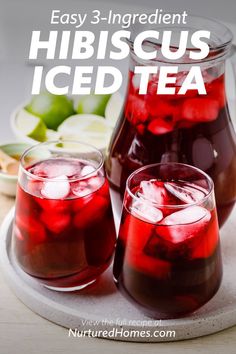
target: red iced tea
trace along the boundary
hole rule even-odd
[[[114,277],[118,287],[124,295],[147,314],[155,318],[172,318],[181,316],[194,311],[204,304],[215,294],[219,287],[222,275],[222,269],[218,230],[218,222],[214,203],[207,199],[207,190],[198,184],[184,181],[165,181],[154,179],[147,180],[147,175],[145,180],[141,181],[139,185],[125,193],[124,205],[114,265]]]
[[[125,184],[128,177],[134,170],[144,165],[157,162],[181,162],[196,166],[204,170],[213,178],[215,185],[216,198],[220,224],[223,224],[234,206],[236,195],[235,181],[236,177],[236,141],[229,115],[225,94],[224,74],[215,79],[205,70],[204,76],[207,95],[201,96],[194,90],[187,91],[186,95],[178,95],[179,86],[185,76],[185,72],[180,72],[175,86],[177,94],[171,95],[156,95],[158,77],[153,75],[149,81],[147,95],[138,95],[138,76],[130,72],[129,88],[125,105],[124,116],[117,128],[110,147],[110,152],[107,164],[108,175],[112,188],[120,193],[122,198],[125,188]]]
[[[181,31],[186,30],[185,26],[143,25],[136,23],[131,27],[131,36],[128,41],[130,46],[130,69],[128,77],[128,87],[123,111],[111,141],[107,163],[108,178],[113,191],[117,211],[120,212],[127,178],[134,170],[148,164],[156,163],[177,162],[192,165],[206,172],[214,180],[219,225],[223,224],[229,215],[235,203],[236,197],[236,138],[230,117],[225,90],[225,66],[232,44],[232,33],[223,25],[209,19],[188,15],[188,27],[189,33],[204,29],[210,30],[209,53],[207,57],[200,61],[192,60],[190,54],[192,47],[189,42],[183,57],[171,60],[163,57],[160,46],[162,33],[168,29],[173,33],[170,50],[174,52],[179,49],[178,39]],[[150,38],[141,44],[144,51],[156,51],[156,57],[151,60],[141,60],[134,52],[134,40],[143,30],[152,30],[160,32],[160,41]],[[199,94],[197,90],[191,88],[184,94],[179,94],[182,85],[191,69],[195,65],[200,68],[206,91],[206,94]],[[157,92],[160,68],[173,65],[178,72],[170,75],[172,81],[166,85],[172,88],[173,94],[161,94]],[[144,94],[139,94],[140,82],[140,74],[135,73],[136,66],[154,66],[156,74],[149,74],[146,91],[146,81],[142,81]]]
[[[115,244],[115,232],[110,200],[108,183],[101,167],[98,171],[89,161],[66,157],[56,157],[44,160],[28,167],[21,176],[18,187],[15,218],[14,235],[15,252],[17,260],[22,269],[29,274],[40,279],[44,283],[54,288],[70,288],[83,286],[95,280],[110,264]]]

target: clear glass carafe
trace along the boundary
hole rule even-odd
[[[220,226],[226,221],[235,203],[236,197],[236,137],[230,117],[225,87],[225,64],[232,47],[232,33],[223,25],[212,20],[193,16],[188,19],[188,30],[193,32],[199,29],[209,30],[211,34],[210,50],[208,56],[199,62],[190,60],[188,54],[189,48],[181,60],[167,62],[161,57],[151,61],[140,60],[133,51],[133,39],[138,31],[144,31],[143,27],[134,27],[130,42],[130,66],[127,91],[123,110],[112,138],[108,153],[106,164],[110,185],[113,191],[113,200],[118,213],[120,211],[127,178],[134,170],[144,165],[159,162],[180,162],[192,165],[201,169],[211,176],[214,182],[218,215]],[[178,65],[177,79],[175,84],[176,94],[166,95],[157,94],[158,75],[154,74],[150,75],[146,94],[139,94],[139,75],[133,73],[136,65]],[[197,90],[189,90],[183,95],[178,95],[178,90],[193,64],[200,66],[206,90],[206,95],[199,95]],[[146,45],[158,48],[160,44],[149,41]],[[185,29],[178,27],[178,31]]]

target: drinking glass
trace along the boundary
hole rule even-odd
[[[20,165],[13,236],[13,246],[17,262],[24,271],[41,282],[48,287],[55,290],[68,291],[80,289],[94,282],[109,265],[113,254],[116,238],[108,185],[104,170],[104,158],[100,151],[89,145],[74,141],[57,141],[39,144],[29,149],[23,154]]]
[[[127,181],[124,199],[122,216],[114,264],[114,277],[117,287],[126,297],[146,314],[154,318],[175,318],[193,312],[210,300],[217,291],[221,283],[222,271],[218,221],[216,212],[213,182],[209,176],[197,168],[178,163],[165,163],[144,166],[131,174]]]

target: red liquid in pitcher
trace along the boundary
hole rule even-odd
[[[118,287],[125,296],[150,316],[156,318],[175,318],[194,311],[205,303],[215,294],[219,287],[222,275],[222,269],[218,230],[218,222],[215,208],[209,211],[205,207],[197,205],[183,207],[187,203],[202,198],[204,190],[193,185],[181,182],[175,183],[170,182],[165,183],[155,180],[141,182],[140,186],[131,191],[138,199],[133,199],[126,193],[114,265],[114,277]],[[159,204],[179,205],[178,209],[174,208],[155,207],[145,200],[146,196]]]
[[[110,264],[115,244],[115,232],[109,193],[108,182],[101,172],[96,172],[83,180],[78,180],[83,176],[95,170],[93,167],[82,161],[75,159],[56,158],[42,161],[26,169],[36,177],[51,178],[47,181],[39,180],[27,175],[18,187],[17,203],[16,208],[14,233],[15,251],[17,259],[23,270],[35,277],[41,278],[44,283],[58,287],[71,287],[86,284],[97,278]]]
[[[141,166],[157,162],[183,162],[200,168],[211,176],[215,184],[216,201],[220,225],[224,223],[234,205],[236,198],[236,141],[229,115],[225,94],[224,75],[213,79],[208,71],[203,72],[207,95],[201,95],[195,90],[190,90],[184,95],[177,95],[185,75],[184,71],[178,74],[175,88],[177,92],[173,95],[161,95],[157,94],[158,77],[154,74],[149,81],[147,94],[141,96],[138,92],[138,77],[130,72],[129,88],[124,110],[124,115],[117,127],[110,146],[109,156],[107,160],[107,169],[110,183],[113,190],[118,191],[121,196],[116,202],[121,205],[122,198],[125,188],[125,184],[128,177],[133,171]]]

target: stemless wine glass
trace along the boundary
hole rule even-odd
[[[214,188],[213,182],[209,176],[197,168],[178,163],[150,164],[135,171],[127,180],[122,217],[114,263],[114,278],[117,286],[126,297],[150,316],[156,318],[175,318],[194,311],[210,300],[219,288],[222,276],[222,267],[220,247],[218,222],[215,205]]]
[[[27,150],[22,156],[19,175],[13,236],[13,242],[16,259],[21,268],[30,275],[37,278],[46,286],[55,290],[68,291],[80,289],[95,281],[102,272],[107,268],[111,261],[114,249],[116,237],[110,199],[108,183],[104,171],[104,158],[100,151],[89,145],[74,141],[57,141],[39,144]]]

